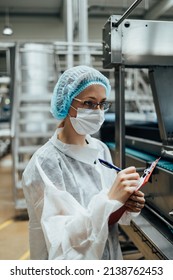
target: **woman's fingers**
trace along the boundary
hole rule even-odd
[[[135,191],[134,196],[139,196],[137,197],[141,196],[139,197],[144,197],[144,193],[142,191],[138,190],[139,191]]]
[[[138,184],[138,180],[130,179],[126,179],[128,180],[125,180],[121,183],[122,187],[135,187],[134,191],[135,191],[137,186],[138,186],[139,182]]]
[[[132,166],[125,169],[124,169],[118,173],[117,177],[113,185],[108,194],[110,200],[111,199],[115,199],[123,203],[125,203],[128,198],[133,194],[135,190],[138,185],[140,176],[139,175],[136,171],[136,168]]]
[[[143,203],[144,205],[145,202],[144,193],[140,191],[138,191],[134,192],[130,197],[129,200],[135,201],[136,202]]]
[[[142,203],[134,201],[128,201],[125,203],[126,207],[133,209],[137,209],[141,210],[144,206],[144,205],[143,201]]]
[[[137,212],[142,211],[140,210],[144,207],[145,203],[144,193],[140,192],[142,191],[136,191],[138,192],[134,192],[129,198],[126,202],[125,204],[127,208],[127,211]]]
[[[108,194],[109,199],[115,199],[123,203],[125,203],[126,206],[128,211],[138,212],[143,208],[145,203],[144,194],[140,191],[136,191],[136,188],[139,184],[140,175],[136,172],[136,168],[133,166],[121,170],[118,174],[117,177],[113,185]]]
[[[133,166],[129,166],[131,167],[128,167],[124,169],[123,169],[118,173],[121,174],[119,173],[124,173],[128,174],[135,173],[136,172],[136,168]]]

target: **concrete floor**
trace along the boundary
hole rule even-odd
[[[29,254],[28,231],[28,220],[24,219],[21,217],[17,217],[16,214],[13,201],[12,178],[12,162],[10,156],[7,156],[0,160],[0,260],[16,260],[29,259]]]
[[[15,210],[13,199],[13,192],[12,185],[13,187],[12,174],[12,163],[11,156],[9,155],[0,160],[0,260],[26,260],[30,258],[29,247],[28,224],[28,219],[26,219],[26,215],[18,215]],[[143,256],[133,244],[131,241],[127,240],[123,233],[120,233],[120,243],[122,247],[124,260],[134,260],[143,259]]]

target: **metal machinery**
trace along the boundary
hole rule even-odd
[[[10,124],[11,116],[12,104],[11,100],[12,100],[14,84],[13,85],[14,64],[14,60],[12,59],[14,56],[14,44],[12,43],[0,43],[0,158],[4,156],[9,150],[10,146]]]
[[[173,38],[172,34],[173,26],[172,22],[151,21],[143,20],[128,20],[116,15],[112,15],[105,24],[103,30],[103,68],[114,68],[116,108],[115,106],[116,115],[114,128],[115,134],[108,142],[114,159],[116,164],[122,168],[131,165],[147,167],[150,162],[161,156],[161,159],[151,178],[150,182],[143,188],[146,200],[146,204],[139,217],[133,220],[130,227],[124,226],[124,230],[141,251],[147,259],[173,259],[173,108],[172,110],[173,102]],[[125,68],[143,68],[148,69],[150,82],[157,116],[157,124],[150,123],[146,124],[135,123],[129,127],[125,126],[124,94]]]
[[[56,126],[55,120],[51,117],[49,105],[55,79],[56,72],[55,69],[54,50],[52,45],[27,43],[22,45],[16,45],[15,64],[15,93],[13,103],[13,107],[11,125],[12,149],[13,167],[13,189],[15,209],[21,211],[26,209],[26,205],[21,184],[21,179],[23,171],[32,155],[51,135]]]

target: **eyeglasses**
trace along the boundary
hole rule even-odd
[[[98,102],[97,104],[97,102],[93,102],[89,100],[84,101],[76,98],[74,98],[74,100],[79,101],[82,105],[83,103],[83,107],[87,109],[97,109],[98,105],[100,109],[106,111],[111,107],[112,103],[107,101]]]

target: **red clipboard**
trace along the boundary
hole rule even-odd
[[[143,174],[140,178],[139,184],[137,188],[135,189],[138,190],[148,182],[151,175],[152,175],[153,171],[157,164],[160,159],[159,157],[158,159],[157,159],[151,163],[151,165],[146,169],[145,169]],[[126,210],[126,206],[124,205],[110,215],[109,219],[108,224],[111,225],[117,222],[118,222],[118,221]]]

